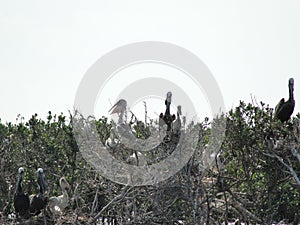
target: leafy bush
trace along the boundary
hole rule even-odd
[[[50,111],[46,120],[39,119],[36,113],[26,123],[22,117],[18,117],[16,124],[10,123],[4,124],[0,122],[0,155],[1,159],[0,206],[3,217],[14,212],[12,202],[17,176],[17,169],[21,166],[25,167],[24,189],[29,193],[37,193],[36,170],[41,166],[45,173],[49,196],[61,194],[58,182],[60,177],[65,176],[72,187],[72,199],[65,213],[70,224],[82,224],[90,222],[90,218],[110,218],[121,224],[179,224],[181,220],[186,224],[212,224],[238,220],[250,223],[270,224],[281,221],[297,224],[299,219],[300,184],[298,178],[300,171],[299,143],[300,137],[299,114],[289,122],[283,124],[279,121],[273,118],[273,110],[263,103],[256,105],[240,102],[239,106],[222,116],[227,122],[225,138],[219,151],[214,155],[216,164],[207,170],[202,169],[209,140],[212,128],[219,122],[217,118],[209,122],[207,118],[203,122],[191,126],[199,126],[199,139],[195,153],[188,163],[181,171],[171,178],[154,186],[134,187],[128,187],[114,183],[96,173],[93,169],[82,157],[73,134],[72,115],[53,115]],[[152,163],[156,162],[156,157],[166,157],[173,151],[177,144],[179,138],[174,136],[170,142],[163,143],[147,155]],[[114,124],[103,117],[97,120],[92,120],[96,125],[100,140],[104,144],[110,134],[111,128]],[[138,138],[146,139],[150,134],[150,127],[155,124],[152,120],[148,125],[138,120],[132,126]],[[111,151],[117,158],[126,159],[132,152],[122,147],[116,152]],[[214,157],[211,153],[206,157]],[[49,218],[50,224],[55,222]]]

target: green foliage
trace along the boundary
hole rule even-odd
[[[282,162],[294,169],[295,175],[300,175],[300,163],[292,153],[294,147],[299,154],[300,127],[297,128],[297,118],[300,119],[299,112],[294,119],[284,124],[273,118],[273,110],[263,103],[256,105],[240,102],[240,105],[220,117],[210,121],[206,119],[202,122],[188,127],[199,126],[199,138],[196,152],[190,161],[178,174],[166,181],[152,187],[136,187],[123,199],[110,206],[102,215],[117,217],[119,223],[128,223],[129,218],[136,224],[168,223],[171,221],[175,224],[177,220],[185,220],[188,224],[205,223],[220,223],[237,219],[250,223],[262,223],[269,224],[284,220],[288,222],[298,221],[300,198],[299,187],[290,171]],[[110,201],[120,194],[124,187],[107,180],[96,173],[82,157],[75,139],[72,124],[72,116],[56,115],[49,112],[46,121],[40,119],[36,113],[26,122],[19,116],[15,124],[11,123],[3,124],[0,119],[0,155],[1,159],[0,208],[5,215],[13,212],[12,201],[17,175],[17,169],[21,166],[25,167],[24,188],[29,194],[37,192],[36,172],[37,168],[42,167],[45,173],[49,196],[61,194],[58,182],[60,177],[65,176],[71,185],[73,198],[68,209],[79,213],[95,215]],[[212,138],[211,142],[217,144],[218,138],[211,137],[213,129],[217,129],[222,118],[226,118],[226,135],[220,150],[216,156],[216,165],[204,171],[202,167],[206,147]],[[178,141],[178,136],[169,143],[163,143],[147,155],[152,162],[147,163],[155,163],[155,157],[164,158],[174,150]],[[116,124],[103,117],[97,120],[91,120],[96,126],[100,140],[104,144],[110,136],[110,129]],[[141,121],[135,121],[131,126],[138,138],[145,139],[151,135],[150,128],[155,125],[153,121],[146,125]],[[124,160],[133,152],[120,145],[116,151],[109,151],[118,158]],[[277,147],[270,148],[267,141],[274,139],[278,141]],[[131,209],[138,215],[133,218]]]

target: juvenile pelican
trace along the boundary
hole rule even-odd
[[[61,214],[64,209],[68,206],[69,202],[69,198],[67,190],[70,190],[70,186],[65,177],[61,177],[63,178],[60,178],[59,182],[62,192],[62,194],[63,195],[50,197],[49,201],[49,205],[48,207],[50,211],[54,214]]]

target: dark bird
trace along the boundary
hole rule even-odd
[[[171,138],[171,135],[172,123],[176,118],[175,114],[171,115],[170,110],[171,101],[172,93],[168,91],[165,102],[166,108],[165,114],[161,113],[160,116],[159,121],[160,127],[162,124],[162,120],[167,126],[167,132],[166,139],[168,142]]]
[[[275,117],[279,119],[282,122],[289,120],[294,110],[295,105],[294,94],[293,96],[294,88],[294,79],[290,77],[288,86],[289,88],[289,98],[286,102],[284,98],[282,98],[275,108]]]
[[[171,102],[172,92],[168,92],[166,98],[165,102],[166,108],[165,115],[170,115],[170,108]]]
[[[22,183],[24,171],[23,167],[20,167],[18,170],[18,180],[16,185],[16,189],[14,195],[14,207],[17,214],[17,215],[27,219],[29,218],[29,212],[30,202],[28,194],[25,194],[22,189]]]
[[[36,215],[40,214],[43,209],[45,209],[47,202],[48,198],[45,196],[44,195],[46,191],[46,187],[44,177],[43,169],[41,168],[40,167],[37,171],[37,180],[39,187],[39,192],[35,195],[31,195],[30,198],[31,199],[30,204],[30,212],[32,215]]]

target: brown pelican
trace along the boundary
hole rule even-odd
[[[170,92],[168,92],[167,95],[165,102],[166,108],[165,115],[170,115],[170,109],[171,101],[172,93]]]
[[[21,166],[18,170],[18,179],[14,195],[14,207],[18,217],[19,216],[20,216],[27,219],[29,218],[29,212],[30,202],[28,194],[25,194],[22,189],[22,183],[24,171],[24,168],[22,167]]]
[[[172,123],[175,119],[176,118],[175,115],[171,115],[170,113],[170,109],[172,93],[168,91],[165,102],[166,108],[165,114],[160,113],[160,124],[162,121],[163,120],[167,126],[167,132],[166,139],[168,142],[171,138],[171,133]]]
[[[295,104],[294,95],[293,97],[294,85],[294,79],[290,77],[288,86],[289,88],[289,98],[286,102],[284,98],[282,98],[275,108],[275,117],[279,119],[282,122],[289,120],[294,110]]]
[[[46,189],[43,170],[42,168],[38,168],[37,173],[37,180],[39,187],[39,192],[35,195],[31,195],[30,198],[31,199],[30,204],[30,213],[33,215],[38,215],[45,207],[47,203],[48,198],[44,196]]]
[[[62,194],[63,195],[50,197],[49,202],[49,210],[54,214],[61,214],[64,209],[68,206],[69,202],[69,198],[67,190],[70,190],[70,186],[65,177],[61,177],[63,178],[60,178],[59,182],[62,192]]]
[[[182,117],[181,105],[178,105],[177,108],[177,119],[173,122],[172,129],[172,133],[176,135],[179,135],[180,134],[181,126],[181,115]]]

